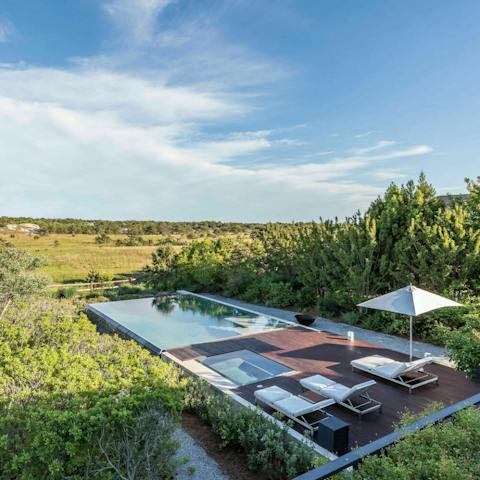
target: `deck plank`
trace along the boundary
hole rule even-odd
[[[303,390],[298,380],[311,375],[320,374],[349,386],[363,382],[372,377],[360,372],[353,372],[350,366],[350,361],[364,356],[378,354],[402,361],[408,361],[407,355],[392,351],[380,346],[358,341],[351,342],[344,337],[329,333],[314,331],[300,327],[291,327],[252,335],[193,345],[168,351],[180,360],[197,359],[243,349],[247,349],[266,356],[295,370],[296,374],[277,377],[261,382],[262,386],[278,385],[295,394],[299,393]],[[428,385],[415,390],[413,394],[409,394],[406,388],[377,379],[377,384],[369,390],[371,396],[384,404],[382,414],[372,413],[359,420],[355,414],[339,406],[332,407],[328,412],[350,423],[350,441],[351,447],[363,445],[391,432],[405,408],[417,414],[434,401],[449,405],[480,392],[480,385],[465,378],[463,374],[443,365],[433,364],[427,367],[428,371],[438,375],[440,380],[439,385]],[[259,384],[252,384],[235,389],[235,393],[254,404],[254,392]]]

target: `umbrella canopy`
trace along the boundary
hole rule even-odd
[[[357,306],[387,311],[412,316],[416,316],[437,309],[445,307],[456,307],[463,306],[461,304],[436,294],[434,294],[411,285],[395,291],[358,304]]]
[[[412,322],[412,317],[437,309],[445,307],[459,307],[464,306],[459,303],[429,292],[411,285],[395,291],[358,304],[357,306],[386,311],[408,315],[410,318],[410,360],[412,359],[413,351],[413,344],[412,333],[413,329]]]

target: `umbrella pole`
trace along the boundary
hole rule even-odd
[[[410,317],[410,361],[412,361],[413,355],[413,320],[411,315]]]

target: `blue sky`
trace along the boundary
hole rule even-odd
[[[61,0],[29,0],[0,3],[0,214],[32,216],[185,220],[280,221],[304,220],[347,215],[364,208],[392,182],[403,182],[424,172],[440,193],[464,191],[463,178],[480,175],[480,5],[479,1],[381,0],[264,0],[260,2],[241,0]]]

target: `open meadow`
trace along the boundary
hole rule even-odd
[[[159,235],[149,235],[148,239],[152,240],[153,245],[143,246],[115,246],[115,239],[124,239],[125,235],[111,235],[112,243],[105,245],[100,245],[95,242],[95,235],[78,234],[74,236],[67,234],[51,234],[37,237],[17,232],[13,237],[8,233],[0,233],[0,238],[11,243],[16,247],[25,249],[35,254],[46,258],[48,264],[40,270],[49,276],[53,283],[67,283],[81,281],[85,278],[89,271],[94,270],[102,275],[114,278],[140,271],[150,260],[152,252],[156,249],[155,244],[163,237]]]

